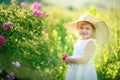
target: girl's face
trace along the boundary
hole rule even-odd
[[[83,25],[79,25],[78,23],[78,27],[79,35],[80,35],[82,40],[86,40],[87,39],[92,38],[93,30],[93,28],[91,24],[87,23]],[[79,26],[80,26],[80,27],[79,28]]]

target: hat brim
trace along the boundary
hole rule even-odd
[[[87,19],[80,21],[76,21],[64,24],[63,26],[69,31],[75,35],[75,36],[79,37],[81,35],[78,34],[77,25],[78,22],[86,21],[94,25],[95,29],[96,29],[95,34],[96,39],[95,37],[96,41],[96,43],[100,45],[104,45],[105,43],[108,39],[109,35],[109,31],[108,26],[103,22],[105,21],[101,21],[101,20],[97,18],[93,18],[91,19]]]

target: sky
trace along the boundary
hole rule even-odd
[[[89,3],[93,5],[93,4],[98,3],[104,4],[110,6],[108,5],[113,6],[117,6],[117,3],[119,5],[120,4],[120,0],[43,0],[46,2],[52,4],[61,6],[65,7],[69,6],[76,7],[76,8],[84,4],[85,3]]]

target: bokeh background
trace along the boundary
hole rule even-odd
[[[106,23],[109,27],[109,31],[110,33],[109,38],[107,42],[104,46],[100,47],[99,45],[97,48],[97,53],[94,59],[94,64],[96,68],[98,80],[119,80],[120,78],[120,26],[119,28],[120,22],[120,6],[119,8],[120,1],[118,0],[63,0],[0,0],[0,80],[64,80],[65,76],[68,66],[62,62],[62,56],[67,53],[67,54],[72,56],[74,43],[76,42],[77,38],[63,27],[63,24],[69,22],[73,21],[77,19],[82,15],[88,13],[93,15],[97,17],[106,22]]]

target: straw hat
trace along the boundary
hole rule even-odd
[[[79,34],[77,28],[77,23],[79,22],[86,21],[92,24],[94,25],[92,26],[94,26],[96,30],[95,31],[95,35],[96,43],[99,45],[104,45],[107,40],[109,36],[109,30],[107,25],[101,20],[97,18],[96,18],[93,16],[89,14],[84,14],[86,15],[81,16],[77,21],[66,23],[64,25],[65,28],[78,37]]]

